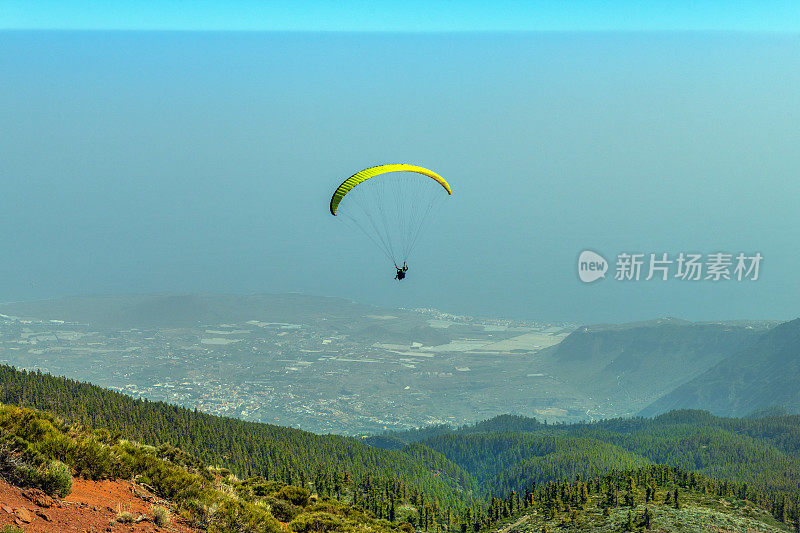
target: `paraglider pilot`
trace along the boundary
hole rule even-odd
[[[395,279],[399,280],[403,280],[405,278],[408,268],[405,262],[404,261],[402,268],[395,265],[397,272],[395,278]]]

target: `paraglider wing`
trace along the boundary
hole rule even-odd
[[[444,178],[438,174],[430,170],[415,165],[405,164],[388,164],[371,167],[363,170],[355,174],[346,180],[337,188],[332,197],[330,203],[330,211],[332,215],[336,216],[339,204],[346,194],[355,187],[361,183],[375,176],[392,172],[413,172],[427,176],[438,182],[447,192],[449,196],[452,192],[450,186]]]
[[[387,164],[368,168],[356,173],[340,184],[330,199],[330,213],[335,216],[341,214],[343,219],[360,230],[397,266],[407,260],[426,223],[451,192],[450,186],[442,176],[426,168],[409,164]],[[447,194],[443,194],[442,187]]]

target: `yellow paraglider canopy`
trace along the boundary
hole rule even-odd
[[[430,177],[441,185],[447,191],[448,195],[452,194],[450,186],[444,178],[438,174],[428,169],[419,166],[408,164],[386,164],[372,167],[363,170],[350,177],[346,180],[337,188],[332,197],[330,203],[330,211],[332,215],[336,216],[339,204],[348,192],[361,183],[373,177],[392,172],[411,172],[421,174]]]

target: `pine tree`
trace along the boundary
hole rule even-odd
[[[628,477],[628,488],[625,496],[626,506],[632,507],[636,507],[636,486],[633,477]]]
[[[608,487],[606,494],[606,504],[610,507],[615,507],[618,503],[618,492],[615,485],[612,482]]]
[[[652,511],[648,508],[646,508],[644,514],[642,522],[642,525],[646,530],[651,529],[653,520],[653,515]]]
[[[625,494],[625,505],[629,507],[634,507],[636,506],[634,493],[628,490]]]
[[[473,511],[470,507],[466,507],[464,511],[462,516],[461,523],[461,529],[462,533],[466,533],[467,531],[471,530],[473,523]]]
[[[629,511],[627,517],[626,521],[623,527],[623,531],[627,532],[634,531],[635,528],[631,511]]]

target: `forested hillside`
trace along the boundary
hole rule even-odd
[[[647,465],[650,461],[620,447],[589,438],[577,438],[565,436],[524,434],[503,432],[454,435],[443,435],[431,438],[411,446],[427,446],[438,452],[471,474],[490,495],[497,496],[508,494],[511,490],[522,491],[528,486],[553,480],[572,479],[577,475],[588,477],[604,474],[615,468],[634,468]]]
[[[156,448],[119,438],[103,428],[89,430],[70,426],[51,414],[39,411],[0,404],[0,479],[16,486],[37,489],[44,493],[28,492],[31,503],[49,508],[52,515],[65,505],[55,503],[71,493],[75,477],[92,480],[120,479],[129,481],[130,490],[140,498],[151,500],[148,494],[156,494],[162,504],[152,506],[152,515],[137,516],[119,509],[116,518],[107,524],[107,531],[118,525],[124,527],[143,522],[169,528],[171,513],[178,515],[183,523],[212,532],[310,533],[330,530],[378,533],[400,532],[400,523],[406,520],[427,529],[427,521],[434,515],[425,504],[400,481],[384,484],[377,483],[368,476],[358,481],[346,475],[329,483],[323,478],[294,485],[258,477],[241,480],[227,470],[207,466],[203,462],[179,449],[165,444]],[[31,513],[21,513],[17,508],[16,512],[27,524],[33,520]],[[53,518],[40,510],[36,515],[51,523]],[[405,506],[414,512],[398,513],[395,507]],[[44,531],[60,530],[54,523]],[[414,526],[407,522],[402,530],[407,531]],[[5,510],[0,523],[8,517]]]
[[[676,411],[654,418],[612,419],[592,423],[548,424],[531,418],[507,415],[459,428],[440,426],[378,436],[366,441],[401,451],[387,450],[366,445],[358,439],[329,435],[322,436],[289,428],[213,416],[163,403],[139,400],[89,384],[0,366],[0,401],[47,410],[65,418],[68,422],[92,428],[107,428],[109,442],[117,442],[120,436],[149,444],[178,446],[207,464],[226,466],[245,479],[254,477],[283,484],[314,488],[321,493],[348,499],[379,518],[395,519],[403,512],[425,530],[439,523],[468,524],[478,530],[492,526],[491,505],[494,498],[510,498],[553,482],[602,476],[616,470],[646,468],[654,464],[666,464],[694,475],[704,474],[721,480],[713,486],[736,486],[743,494],[752,490],[774,514],[778,502],[793,517],[800,490],[800,415],[773,415],[756,418],[721,418],[702,411]]]
[[[0,366],[0,401],[50,411],[72,423],[98,428],[105,428],[126,438],[153,445],[168,443],[189,452],[208,464],[225,466],[241,477],[261,476],[265,479],[296,483],[322,476],[348,475],[357,479],[369,477],[387,482],[393,479],[402,479],[412,492],[422,495],[435,506],[452,507],[455,511],[474,503],[474,496],[453,485],[408,454],[373,448],[353,438],[333,435],[319,435],[295,429],[210,415],[161,402],[139,400],[89,384],[36,372],[17,371],[7,366]]]
[[[497,530],[542,533],[569,531],[603,532],[654,531],[687,532],[707,531],[730,532],[736,531],[787,532],[800,530],[800,518],[797,505],[785,495],[765,494],[746,486],[725,482],[669,466],[654,465],[631,470],[617,470],[603,476],[553,482],[525,489],[524,494],[513,492],[503,499],[493,497],[485,520],[496,525]]]
[[[705,411],[675,411],[653,418],[625,418],[574,424],[546,424],[530,418],[506,415],[472,425],[454,429],[443,426],[405,432],[388,433],[369,440],[374,446],[385,444],[394,447],[401,442],[415,442],[432,448],[465,470],[494,495],[510,489],[520,490],[531,483],[572,477],[576,474],[588,476],[618,468],[627,468],[652,463],[667,464],[768,490],[800,492],[800,415],[786,415],[755,418],[730,418],[716,417]]]
[[[149,501],[157,494],[158,504],[139,516],[120,509],[105,530],[133,531],[135,525],[151,523],[168,529],[175,519],[182,525],[214,533],[248,531],[309,533],[342,532],[383,533],[457,531],[474,533],[515,528],[530,532],[574,530],[597,531],[631,531],[638,530],[696,531],[708,527],[721,530],[787,532],[800,528],[797,500],[780,493],[759,491],[745,485],[721,481],[673,467],[652,465],[585,478],[581,476],[535,484],[478,505],[466,507],[459,513],[439,510],[398,480],[383,484],[368,476],[358,481],[349,476],[303,480],[297,486],[256,476],[242,481],[225,469],[214,468],[173,446],[150,447],[119,438],[104,429],[88,430],[68,425],[49,413],[0,404],[0,475],[5,483],[32,488],[29,505],[52,507],[48,514],[37,509],[37,528],[52,522],[65,505],[58,501],[71,493],[75,480],[126,480],[133,497]],[[446,468],[448,476],[457,475],[457,469],[419,443],[409,453],[427,455],[422,460]],[[79,522],[98,509],[71,510]],[[17,508],[12,515],[35,520]],[[2,514],[0,523],[10,519]],[[147,527],[135,531],[152,531]]]

